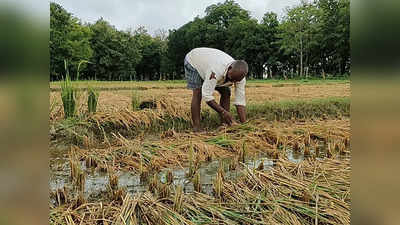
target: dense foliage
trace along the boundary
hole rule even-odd
[[[245,59],[250,65],[250,78],[289,78],[322,77],[329,75],[335,77],[350,74],[350,0],[316,0],[312,2],[303,1],[298,5],[287,9],[285,15],[280,19],[274,12],[266,12],[261,21],[252,18],[249,12],[232,0],[228,0],[223,3],[213,4],[206,8],[204,18],[197,17],[178,29],[174,29],[167,32],[160,31],[152,37],[143,26],[136,30],[122,31],[118,30],[102,18],[92,24],[82,22],[56,3],[50,3],[51,16],[50,21],[50,80],[61,80],[65,74],[64,59],[68,62],[70,74],[76,74],[78,65],[83,59],[91,62],[82,64],[80,68],[80,79],[115,80],[138,80],[183,79],[183,61],[185,54],[195,47],[211,47],[220,49],[228,53],[237,59]]]

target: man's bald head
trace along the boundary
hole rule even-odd
[[[242,60],[235,60],[231,65],[228,70],[227,76],[230,81],[235,82],[241,81],[247,74],[248,72],[248,65],[246,61]]]

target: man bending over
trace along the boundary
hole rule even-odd
[[[245,96],[245,85],[246,81],[245,77],[248,72],[248,64],[243,60],[235,60],[229,55],[221,50],[210,48],[195,48],[186,55],[184,62],[185,75],[187,82],[187,88],[192,90],[193,92],[191,108],[193,127],[194,131],[200,131],[200,120],[201,98],[212,108],[219,113],[222,122],[231,125],[233,121],[233,118],[230,112],[230,101],[231,91],[230,87],[234,84],[235,90],[235,99],[233,103],[236,107],[240,122],[244,123],[246,120],[246,114],[245,107],[246,103]],[[216,89],[219,92],[221,96],[219,105],[214,98],[213,93]]]

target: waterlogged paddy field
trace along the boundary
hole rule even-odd
[[[317,98],[348,97],[350,93],[349,82],[316,82],[309,84],[283,82],[279,83],[251,83],[247,89],[248,102],[254,105],[268,101],[279,102],[283,100],[294,100],[293,104],[277,109],[272,106],[263,110],[254,110],[247,123],[230,127],[211,126],[200,133],[194,133],[187,129],[177,129],[179,123],[187,124],[189,119],[187,106],[190,102],[190,91],[184,90],[184,84],[177,83],[178,88],[142,88],[143,98],[148,95],[159,101],[156,109],[132,112],[129,107],[131,90],[101,91],[97,115],[85,115],[86,106],[82,106],[79,119],[71,121],[64,120],[61,112],[50,114],[50,178],[49,185],[50,197],[50,224],[350,224],[350,152],[350,122],[347,101],[321,101],[310,105],[304,102]],[[51,92],[50,101],[56,102],[60,92]],[[278,114],[287,112],[295,113],[287,118]],[[161,121],[152,129],[147,129],[157,120]],[[267,111],[278,115],[272,120]],[[297,115],[297,110],[303,110],[309,113]],[[313,114],[314,107],[322,112]],[[172,118],[172,122],[165,121]]]

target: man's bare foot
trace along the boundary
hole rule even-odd
[[[193,132],[197,133],[201,131],[200,127],[194,127],[193,130]]]
[[[230,126],[224,123],[222,123],[217,129],[217,131],[222,131],[226,129],[226,128]]]
[[[240,124],[237,122],[238,121],[233,120],[231,126],[235,126]]]
[[[228,127],[236,125],[238,125],[238,122],[234,120],[233,120],[231,124],[225,123],[227,122],[222,122],[220,126],[221,127]]]

